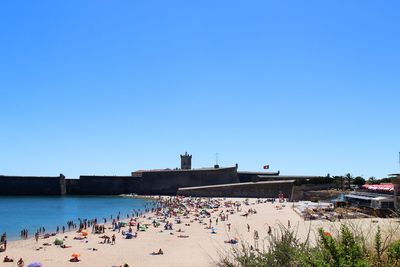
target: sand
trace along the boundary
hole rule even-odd
[[[40,262],[45,266],[78,266],[103,267],[120,266],[126,263],[131,267],[136,266],[148,267],[155,266],[214,266],[220,255],[241,243],[245,242],[254,246],[254,230],[259,231],[259,247],[263,248],[263,242],[267,243],[268,235],[268,226],[272,227],[273,231],[278,231],[280,225],[287,227],[290,219],[291,229],[296,229],[299,238],[305,239],[311,228],[311,237],[314,238],[317,227],[324,227],[330,231],[334,232],[342,222],[331,223],[326,221],[304,221],[292,208],[292,203],[286,203],[282,209],[276,209],[277,203],[273,204],[269,202],[256,204],[256,199],[250,199],[249,205],[241,204],[242,211],[230,214],[227,221],[219,221],[217,226],[215,220],[221,210],[227,210],[223,207],[211,214],[212,226],[217,227],[216,234],[212,234],[210,229],[204,229],[208,226],[195,221],[189,222],[195,218],[192,214],[189,219],[182,219],[182,224],[174,224],[174,230],[164,231],[163,224],[157,228],[150,226],[146,232],[138,232],[138,238],[125,239],[120,233],[107,229],[106,234],[110,236],[115,233],[117,238],[115,245],[100,243],[104,240],[98,237],[101,235],[89,234],[85,240],[73,240],[80,233],[70,232],[45,239],[40,239],[37,244],[34,239],[15,241],[9,241],[7,252],[0,253],[1,261],[6,255],[17,261],[21,256],[25,262],[25,266],[32,262]],[[375,222],[371,218],[361,220],[353,220],[353,222],[367,229],[371,229],[371,225],[384,224],[389,220],[379,219]],[[65,244],[73,247],[64,249],[59,246],[43,246],[44,242],[53,243],[56,238],[65,240]],[[79,252],[81,261],[76,263],[69,262],[71,253]],[[223,242],[237,236],[240,241],[237,245],[227,244]],[[255,209],[258,213],[247,216],[241,216],[250,208]],[[152,251],[156,252],[161,248],[165,255],[151,255]],[[6,263],[1,262],[0,266],[18,266],[14,263]],[[138,222],[151,223],[147,218],[140,218]],[[187,238],[177,238],[180,234],[190,236]],[[231,230],[228,231],[227,223],[231,223]],[[205,218],[204,222],[209,223],[209,218]],[[176,232],[179,228],[185,232]],[[147,217],[155,216],[147,213]],[[38,247],[44,247],[37,252]],[[247,225],[251,226],[249,232]],[[232,199],[235,201],[244,199]],[[190,226],[184,225],[190,222]],[[96,247],[97,251],[91,249]],[[127,227],[123,228],[127,232]]]

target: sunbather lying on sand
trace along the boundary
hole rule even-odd
[[[158,252],[152,252],[151,255],[163,255],[164,254],[161,248],[160,248]]]
[[[74,257],[70,259],[70,262],[79,262],[80,261],[78,257]]]
[[[9,256],[5,256],[3,260],[3,262],[14,262],[14,260],[13,259],[8,257]]]
[[[239,241],[235,238],[236,239],[231,239],[227,241],[224,241],[224,243],[235,244],[239,243],[237,242]]]

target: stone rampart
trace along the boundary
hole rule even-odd
[[[189,170],[171,170],[149,171],[139,172],[133,173],[133,175],[142,178],[141,187],[141,194],[152,194],[156,195],[160,194],[171,195],[176,195],[178,188],[183,187],[203,186],[208,185],[223,184],[238,183],[239,181],[236,167],[232,167],[228,168],[221,168]]]
[[[78,195],[113,195],[134,193],[139,194],[147,194],[176,195],[178,188],[182,187],[234,183],[238,182],[236,167],[231,168],[204,169],[192,170],[171,170],[151,171],[137,172],[130,176],[93,176],[83,175],[78,179],[67,179],[63,176],[57,177],[32,177],[10,176],[0,176],[0,195],[61,195],[65,194]]]
[[[239,180],[241,183],[246,182],[256,182],[260,181],[260,176],[267,177],[272,176],[274,177],[279,176],[280,172],[261,172],[243,171],[238,171],[238,174]],[[279,180],[278,178],[277,180]]]
[[[0,176],[0,195],[63,195],[66,193],[65,176],[61,175],[57,177],[30,176]]]
[[[66,188],[66,192],[69,196],[69,194],[74,195],[79,195],[81,191],[80,186],[80,179],[67,179],[65,180]]]
[[[323,190],[333,186],[324,182],[330,180],[325,177],[293,176],[279,176],[272,173],[242,172],[238,173],[236,167],[224,168],[193,169],[187,170],[158,170],[133,172],[131,176],[92,176],[84,175],[77,179],[67,179],[62,175],[55,177],[21,176],[0,176],[0,195],[62,195],[66,194],[77,195],[113,195],[134,193],[138,194],[161,195],[176,195],[179,188],[219,185],[214,187],[190,189],[193,193],[209,196],[277,197],[278,193],[282,191],[296,200],[311,198],[307,194],[312,191]],[[256,178],[267,179],[269,181],[258,181],[245,182],[241,180],[251,180]],[[295,180],[295,190],[292,194],[293,184],[283,182]],[[314,180],[319,183],[313,184]]]
[[[136,177],[128,176],[80,176],[80,179],[67,179],[67,194],[84,195],[114,195],[136,193],[141,193],[141,179]]]
[[[242,183],[228,184],[208,186],[204,186],[184,188],[179,188],[178,195],[197,197],[225,197],[266,198],[278,198],[280,192],[283,193],[285,198],[291,199],[293,192],[294,180],[289,180],[285,181],[277,181],[255,182]]]

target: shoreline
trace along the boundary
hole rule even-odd
[[[78,215],[74,215],[70,217],[65,219],[65,221],[53,222],[50,226],[50,224],[35,223],[40,226],[34,226],[25,225],[18,229],[0,229],[1,231],[0,235],[5,232],[7,233],[7,239],[8,243],[18,241],[23,241],[36,238],[35,237],[36,230],[42,227],[45,227],[46,231],[45,233],[40,233],[40,239],[46,234],[56,234],[56,228],[59,227],[59,231],[58,235],[62,235],[62,227],[65,226],[65,233],[70,232],[76,231],[78,229],[72,229],[68,230],[67,222],[72,221],[79,226],[79,219],[86,220],[84,219],[91,220],[97,218],[99,222],[102,222],[105,217],[107,220],[107,224],[111,220],[110,215],[115,219],[120,211],[118,206],[116,206],[115,209],[110,212],[105,210],[103,215],[92,216],[94,218],[87,217],[84,215],[80,216]],[[89,199],[89,200],[97,198],[104,199],[132,199],[143,200],[145,201],[142,207],[133,207],[134,205],[127,210],[122,211],[120,216],[125,219],[127,212],[131,217],[135,209],[136,210],[140,210],[143,212],[155,199],[147,196],[143,197],[140,196],[132,198],[128,198],[118,195],[101,196],[93,195],[84,195],[80,196],[72,196],[74,198],[79,197],[77,198]],[[21,238],[19,232],[24,229],[29,229],[29,238],[25,239]],[[56,199],[65,198],[66,196],[50,196]],[[37,196],[37,198],[41,199],[45,199],[49,196],[40,197],[42,196]],[[46,221],[46,218],[44,218],[40,221]],[[67,195],[67,199],[68,198],[72,197]],[[14,197],[12,196],[6,196],[9,197]]]
[[[65,235],[73,233],[79,233],[79,227],[75,228],[77,229],[66,229],[64,233],[61,230],[59,233],[53,232],[48,232],[44,234],[40,234],[39,237],[39,241],[49,239],[53,237],[56,237],[60,235]],[[35,241],[35,236],[31,234],[29,238],[25,239],[21,239],[21,238],[16,240],[14,239],[9,239],[7,238],[8,243],[10,244],[13,242],[21,242],[31,240],[31,241]],[[107,223],[98,223],[99,225],[103,225],[108,227],[112,227],[112,219],[107,219]],[[148,198],[136,197],[131,197],[135,199],[153,200],[149,197]],[[130,220],[127,218],[123,218],[125,219],[120,219],[119,222],[127,222]],[[142,214],[144,215],[152,213],[150,212],[152,211],[148,212],[143,212]],[[42,238],[47,234],[51,235],[47,238]],[[115,197],[124,197],[120,195],[119,195]],[[130,216],[132,216],[133,215],[132,210]],[[83,230],[86,230],[90,227],[86,227],[88,228]],[[157,196],[160,197],[164,197],[162,196]],[[82,219],[87,219],[85,218],[84,218]]]

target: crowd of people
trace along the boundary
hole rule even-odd
[[[28,237],[28,229],[23,229],[22,231],[21,229],[20,235],[21,239],[28,239],[29,235]]]
[[[201,224],[207,233],[216,234],[219,232],[218,225],[222,224],[228,233],[231,231],[231,223],[229,219],[232,214],[237,214],[246,218],[253,215],[257,214],[257,210],[253,207],[245,207],[250,202],[207,198],[191,198],[179,197],[159,197],[152,202],[151,205],[143,210],[133,210],[130,214],[126,214],[126,219],[122,219],[119,211],[116,217],[110,216],[110,224],[107,224],[107,218],[102,218],[101,223],[97,218],[89,219],[78,218],[76,223],[71,220],[66,223],[67,228],[65,226],[57,227],[56,232],[51,234],[47,233],[44,227],[39,228],[34,236],[37,243],[40,238],[47,238],[60,233],[64,233],[66,229],[79,233],[72,239],[81,240],[86,240],[89,233],[102,239],[98,244],[105,244],[114,245],[118,242],[118,238],[130,239],[137,238],[139,232],[146,231],[149,227],[160,228],[156,231],[169,233],[171,235],[178,233],[177,238],[190,238],[189,234],[185,232],[191,224]],[[243,226],[248,232],[252,231],[254,243],[251,248],[257,250],[260,237],[257,229],[252,229],[249,223],[245,223]],[[240,241],[236,236],[223,242],[234,245]],[[157,248],[151,255],[164,255],[165,251],[161,248]],[[1,244],[6,250],[6,233],[1,236]],[[21,233],[21,238],[28,238],[28,230],[24,229]],[[71,248],[62,241],[59,245],[62,248]],[[78,261],[80,257],[73,257],[70,261]],[[268,235],[272,232],[271,226],[268,226]],[[99,249],[93,248],[94,252]],[[5,261],[9,261],[8,257]]]

